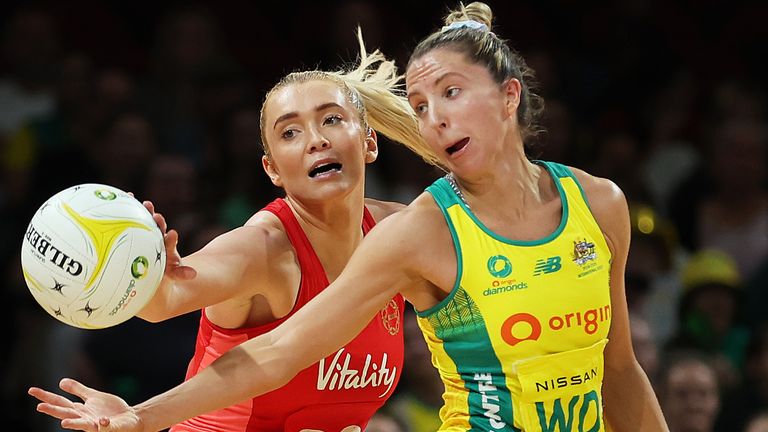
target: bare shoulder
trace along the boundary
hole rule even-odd
[[[615,216],[615,212],[625,210],[627,206],[626,199],[622,190],[614,182],[609,179],[594,176],[584,171],[577,168],[570,167],[583,189],[591,209],[596,218],[600,218],[611,215]]]
[[[234,229],[214,239],[206,248],[225,250],[229,253],[246,253],[261,256],[268,251],[272,252],[291,247],[281,222],[273,213],[265,211],[260,211],[255,214],[242,226]]]
[[[378,222],[387,217],[405,208],[407,206],[399,202],[385,201],[369,198],[365,198],[365,205],[369,210],[376,221]]]
[[[272,299],[274,295],[285,295],[286,275],[290,275],[295,266],[295,251],[280,220],[272,212],[260,211],[253,216],[242,226],[234,229],[216,238],[203,249],[207,256],[217,258],[218,267],[237,277],[238,295],[233,298],[236,306],[240,307],[242,299],[247,299],[257,294],[264,295]]]
[[[409,233],[429,228],[432,224],[437,225],[442,221],[442,216],[438,207],[435,203],[430,194],[424,192],[414,200],[411,204],[407,205],[398,204],[387,220],[383,222],[387,230]]]
[[[628,247],[630,226],[627,200],[622,190],[612,181],[608,179],[594,176],[582,170],[570,167],[581,185],[593,215],[601,229],[606,236],[610,246],[614,251]]]
[[[418,257],[429,255],[432,248],[438,250],[446,245],[439,240],[446,238],[450,243],[450,234],[444,220],[441,212],[429,193],[424,192],[410,204],[403,207],[398,211],[380,222],[368,235],[372,240],[386,244],[388,249],[397,252],[398,259],[407,256],[414,265],[418,265]]]

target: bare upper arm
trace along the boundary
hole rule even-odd
[[[271,285],[269,281],[279,269],[277,263],[286,258],[292,259],[292,250],[284,232],[267,217],[250,221],[246,225],[234,229],[217,237],[198,251],[183,258],[182,263],[197,269],[197,275],[193,280],[177,282],[174,291],[187,311],[195,310],[237,298],[248,298],[267,290]]]

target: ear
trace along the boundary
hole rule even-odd
[[[506,111],[509,116],[516,117],[516,112],[519,105],[522,90],[522,86],[520,82],[517,78],[510,78],[507,82],[503,84],[503,89],[506,99]]]
[[[270,157],[265,154],[262,158],[262,162],[263,168],[266,173],[270,178],[271,182],[278,187],[282,187],[282,181],[280,176],[274,163]]]
[[[373,129],[369,127],[367,134],[365,138],[365,163],[372,163],[377,159],[378,153],[377,134]]]

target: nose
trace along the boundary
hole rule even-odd
[[[443,130],[448,127],[448,123],[446,118],[442,110],[435,104],[430,106],[428,111],[427,120],[429,126],[437,130]]]
[[[330,147],[330,142],[320,131],[315,128],[310,128],[310,133],[308,151],[310,153],[323,149]]]

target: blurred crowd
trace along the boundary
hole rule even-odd
[[[359,0],[261,5],[244,0],[204,3],[76,0],[69,2],[25,2],[0,6],[0,266],[0,303],[9,306],[0,316],[8,347],[0,352],[0,400],[4,429],[23,432],[58,430],[56,424],[37,414],[25,390],[31,385],[54,388],[59,378],[68,375],[136,402],[181,382],[193,350],[199,314],[192,314],[154,325],[135,319],[109,330],[87,331],[68,327],[51,318],[34,302],[23,281],[19,259],[22,235],[33,212],[46,198],[73,184],[92,182],[108,183],[151,201],[181,235],[181,254],[192,252],[220,233],[237,226],[280,193],[262,172],[259,121],[262,96],[285,72],[310,68],[333,69],[355,60],[354,26],[361,24],[369,48],[380,48],[403,68],[416,41],[436,28],[451,3]],[[672,431],[768,432],[768,194],[768,99],[764,51],[767,41],[768,3],[718,0],[703,2],[624,0],[601,6],[565,1],[490,2],[500,24],[495,30],[523,54],[537,74],[546,103],[545,128],[534,157],[564,163],[613,180],[624,190],[630,204],[633,237],[627,269],[626,284],[635,354],[654,385]],[[368,428],[378,432],[435,431],[442,387],[411,311],[406,316],[406,364],[397,393]],[[442,173],[383,138],[379,160],[368,169],[368,196],[408,202]]]

